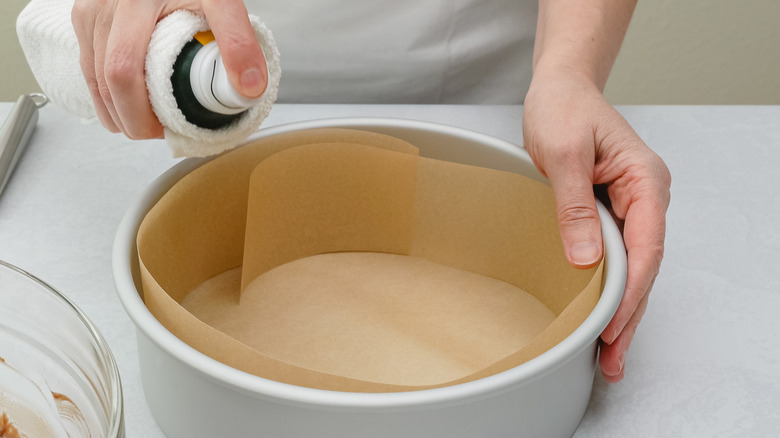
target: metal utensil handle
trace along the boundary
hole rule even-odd
[[[45,95],[38,93],[20,96],[0,129],[0,193],[1,195],[23,150],[26,145],[38,119],[38,109],[46,105],[48,99]]]

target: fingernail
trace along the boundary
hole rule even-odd
[[[240,82],[243,94],[249,97],[259,97],[263,90],[263,77],[260,71],[254,68],[250,68],[241,74]]]
[[[611,333],[607,334],[606,332],[602,333],[601,339],[605,344],[609,345],[613,343],[617,337],[618,333],[617,330],[613,330]]]
[[[589,241],[574,244],[570,249],[570,260],[577,265],[590,265],[596,263],[600,256],[599,246],[595,242]]]
[[[621,374],[619,373],[623,371],[623,369],[625,362],[625,357],[626,353],[624,352],[622,352],[619,356],[618,360],[619,364],[619,369],[617,374]]]
[[[608,343],[610,344],[616,340],[619,334],[619,333],[618,329],[616,329],[611,333],[611,337],[608,339],[610,339]]]

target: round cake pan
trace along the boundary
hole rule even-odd
[[[598,203],[605,248],[605,271],[601,297],[591,314],[571,335],[543,354],[521,365],[501,373],[467,383],[435,389],[395,393],[353,393],[319,390],[282,383],[241,372],[202,354],[178,339],[155,319],[141,300],[136,246],[136,236],[139,225],[148,211],[173,184],[208,159],[189,159],[181,162],[155,180],[132,206],[119,226],[113,250],[113,272],[120,300],[137,328],[139,359],[145,395],[158,425],[168,437],[258,436],[279,437],[504,437],[570,437],[576,429],[588,404],[597,363],[598,338],[617,308],[624,290],[626,271],[625,252],[620,232],[606,209]],[[331,127],[360,129],[395,136],[420,147],[420,156],[514,172],[545,182],[525,150],[508,142],[467,130],[433,123],[396,119],[350,118],[317,120],[283,125],[258,131],[251,140],[296,130]]]

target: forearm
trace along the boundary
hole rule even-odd
[[[603,90],[630,21],[637,0],[539,0],[539,12],[533,61],[534,75],[557,74],[569,74],[579,76],[593,83],[599,90]]]

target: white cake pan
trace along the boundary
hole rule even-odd
[[[170,187],[205,160],[191,159],[181,162],[155,180],[132,206],[119,226],[113,250],[113,269],[116,286],[122,303],[136,327],[140,366],[145,395],[158,425],[168,437],[363,437],[568,437],[575,431],[588,404],[597,363],[598,338],[618,307],[625,286],[626,266],[625,251],[619,231],[606,209],[599,204],[605,248],[606,267],[601,298],[588,318],[565,340],[536,358],[512,369],[483,379],[443,388],[399,393],[351,393],[319,390],[272,381],[236,370],[202,354],[181,341],[160,324],[147,309],[139,295],[140,286],[136,247],[137,230],[146,213]],[[355,128],[396,136],[418,146],[422,156],[510,171],[546,181],[535,168],[525,150],[505,141],[471,131],[432,123],[395,119],[352,118],[320,120],[288,124],[258,131],[250,140],[295,130],[328,127]]]

